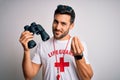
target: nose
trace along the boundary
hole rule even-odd
[[[60,30],[61,26],[59,22],[56,26],[56,29],[59,30]]]

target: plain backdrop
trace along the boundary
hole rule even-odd
[[[33,22],[35,22],[42,25],[49,34],[51,37],[52,35],[52,24],[54,11],[56,8],[58,4],[65,4],[69,5],[73,7],[76,13],[75,28],[69,33],[73,36],[79,36],[82,41],[83,39],[87,43],[89,59],[93,69],[94,73],[92,80],[120,80],[120,41],[120,0],[0,0],[0,80],[24,80],[22,69],[23,48],[19,42],[19,38],[24,29],[23,29],[25,25],[29,25]],[[35,80],[42,80],[41,71],[40,71],[38,75],[33,79]],[[40,36],[35,36],[35,38],[36,42],[42,41],[41,40]]]

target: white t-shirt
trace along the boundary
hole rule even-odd
[[[39,44],[38,45],[35,51],[35,54],[32,60],[32,62],[36,63],[37,64],[42,64],[43,68],[43,80],[57,80],[56,76],[58,75],[57,71],[57,67],[59,69],[60,79],[58,80],[81,80],[78,77],[75,61],[75,60],[71,51],[70,52],[71,46],[72,37],[70,40],[67,48],[65,51],[65,49],[66,45],[68,41],[68,40],[61,41],[59,40],[54,40],[55,48],[55,52],[54,50],[53,39],[55,38],[50,38],[48,41],[44,42],[43,42]],[[85,45],[86,44],[82,42],[82,43],[84,47],[84,52],[83,52],[86,63],[89,64],[89,62],[87,56],[87,49]],[[56,61],[56,57],[57,56],[57,64]],[[56,55],[54,54],[58,54]],[[63,56],[64,54],[64,58]]]

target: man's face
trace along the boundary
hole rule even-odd
[[[73,26],[70,22],[71,17],[69,15],[65,14],[56,14],[54,17],[54,19],[52,27],[54,38],[59,39],[61,39],[67,36],[69,32],[69,31]]]

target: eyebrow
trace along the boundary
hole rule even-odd
[[[53,20],[58,23],[59,21],[56,19]],[[60,22],[60,23],[64,24],[68,24],[65,22]]]
[[[53,21],[58,23],[58,20],[54,19],[55,20]]]

